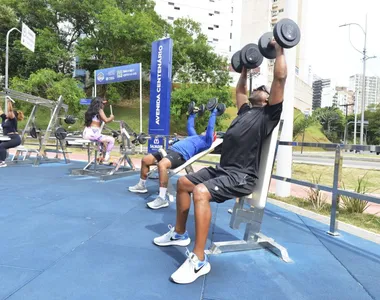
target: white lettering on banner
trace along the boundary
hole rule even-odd
[[[157,68],[157,87],[156,106],[156,124],[159,125],[160,125],[160,109],[161,91],[161,78],[162,68],[161,70],[162,62],[162,53],[163,47],[161,44],[158,49]]]

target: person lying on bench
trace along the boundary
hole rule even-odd
[[[169,202],[166,198],[166,194],[168,182],[168,170],[177,168],[183,164],[188,160],[197,154],[211,147],[212,143],[216,138],[214,131],[217,113],[217,109],[214,109],[209,119],[206,131],[199,135],[197,133],[194,127],[194,121],[196,114],[191,114],[188,119],[187,125],[187,129],[189,137],[175,143],[166,151],[167,153],[166,157],[162,158],[161,153],[157,152],[147,155],[142,159],[141,164],[140,181],[135,186],[129,187],[129,191],[137,193],[146,193],[147,191],[145,184],[149,171],[149,167],[156,164],[158,161],[159,183],[159,196],[154,200],[148,203],[147,206],[152,209],[158,209],[170,206]]]
[[[244,67],[236,88],[236,103],[238,111],[238,115],[227,130],[223,140],[220,164],[215,167],[207,167],[196,172],[179,178],[177,185],[177,196],[176,200],[177,214],[175,227],[169,226],[169,232],[154,239],[154,243],[159,246],[188,246],[191,240],[186,229],[186,224],[191,204],[190,194],[193,194],[195,222],[195,244],[192,252],[186,251],[187,259],[170,277],[176,283],[185,284],[193,282],[200,276],[207,274],[212,269],[207,257],[204,252],[211,220],[211,214],[210,201],[222,203],[227,200],[246,196],[252,193],[258,174],[262,144],[279,122],[282,111],[282,105],[287,74],[286,62],[283,49],[273,41],[276,51],[276,57],[273,82],[270,91],[266,86],[261,86],[253,90],[249,98],[247,96],[247,71]]]
[[[22,111],[14,111],[13,108],[12,103],[9,99],[7,102],[7,107],[8,113],[6,114],[3,113],[0,107],[0,116],[2,120],[3,135],[9,137],[11,140],[0,142],[0,167],[6,167],[7,165],[5,162],[7,154],[7,149],[15,148],[21,144],[21,138],[18,134],[17,130],[18,121],[22,121],[24,119],[24,115]]]
[[[95,142],[100,142],[106,145],[106,152],[104,157],[104,161],[107,162],[110,157],[110,153],[113,148],[115,141],[113,137],[101,134],[101,122],[109,123],[114,120],[114,116],[112,114],[108,119],[103,110],[107,100],[99,97],[94,97],[88,109],[85,114],[85,128],[83,132],[83,138]]]

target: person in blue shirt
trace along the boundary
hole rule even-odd
[[[168,170],[177,168],[194,156],[199,153],[210,148],[216,137],[214,130],[218,109],[214,109],[211,114],[206,131],[199,135],[197,133],[194,127],[194,125],[196,114],[191,114],[188,119],[187,125],[188,137],[175,143],[166,150],[167,154],[163,159],[160,152],[157,152],[147,155],[142,159],[141,164],[140,181],[135,186],[129,187],[129,191],[136,193],[147,193],[146,182],[150,166],[155,165],[158,161],[159,181],[159,196],[151,202],[147,203],[148,207],[152,209],[158,209],[170,206],[169,202],[166,198],[166,194],[168,182]]]

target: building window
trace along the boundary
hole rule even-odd
[[[214,38],[213,40],[214,42],[218,42],[218,39]]]
[[[220,12],[218,11],[214,11],[215,14],[220,14]]]
[[[232,33],[230,33],[230,39],[232,39]]]
[[[284,12],[284,9],[279,9],[279,13]]]
[[[168,5],[174,5],[174,3],[172,2],[168,2]]]
[[[170,17],[169,15],[168,19],[170,20],[174,20],[174,17]]]
[[[213,0],[209,0],[209,2],[216,2]]]
[[[213,13],[209,13],[209,16],[213,16]]]
[[[211,27],[208,27],[209,30],[213,30],[215,28]]]
[[[231,52],[232,49],[230,48],[232,48],[230,44],[229,48],[229,52]]]
[[[279,0],[273,0],[273,3],[277,2]]]
[[[214,25],[215,28],[219,28],[219,25]]]
[[[231,7],[231,13],[233,13],[233,7]]]
[[[174,9],[179,10],[180,10],[180,7],[174,7]]]
[[[231,26],[233,26],[233,20],[231,20]]]

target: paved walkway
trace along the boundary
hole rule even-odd
[[[291,195],[300,198],[307,199],[309,195],[309,188],[294,184],[291,184]],[[369,205],[365,212],[369,214],[376,214],[380,215],[380,204],[373,203],[369,203]],[[70,155],[70,159],[78,161],[87,161],[87,155],[83,153],[74,153]],[[276,193],[276,180],[271,180],[269,192],[272,193]],[[322,191],[322,193],[326,200],[326,202],[331,203],[331,193],[329,193]],[[136,167],[139,168],[141,167],[141,159],[133,158],[132,160]],[[194,164],[193,167],[194,170],[198,170],[206,166],[200,164]],[[49,154],[49,157],[54,157],[54,154]],[[117,161],[117,156],[114,156],[114,160]],[[380,197],[378,194],[372,194],[375,196]],[[186,174],[184,171],[180,174]]]
[[[333,237],[326,234],[328,226],[268,203],[265,211],[262,232],[287,248],[293,263],[287,264],[267,250],[240,252],[210,256],[212,272],[189,285],[178,285],[171,282],[169,277],[185,259],[185,249],[180,247],[161,248],[154,245],[151,239],[167,231],[167,225],[175,222],[175,206],[156,211],[146,209],[147,196],[129,193],[126,188],[138,180],[138,175],[100,183],[94,177],[69,176],[69,169],[83,167],[84,163],[72,163],[67,165],[60,163],[43,164],[39,167],[21,166],[0,169],[1,186],[0,211],[0,299],[55,300],[65,299],[76,300],[111,300],[118,299],[149,300],[153,299],[178,300],[231,300],[235,299],[292,300],[338,300],[380,300],[380,246],[341,231],[340,237]],[[213,242],[242,239],[244,232],[244,225],[237,231],[228,227],[230,216],[227,212],[234,202],[229,201],[219,205],[212,203],[212,222],[207,242],[207,248]],[[194,236],[194,217],[191,209],[187,228],[192,239]],[[149,190],[153,195],[157,190],[157,183],[152,180],[149,184]]]

